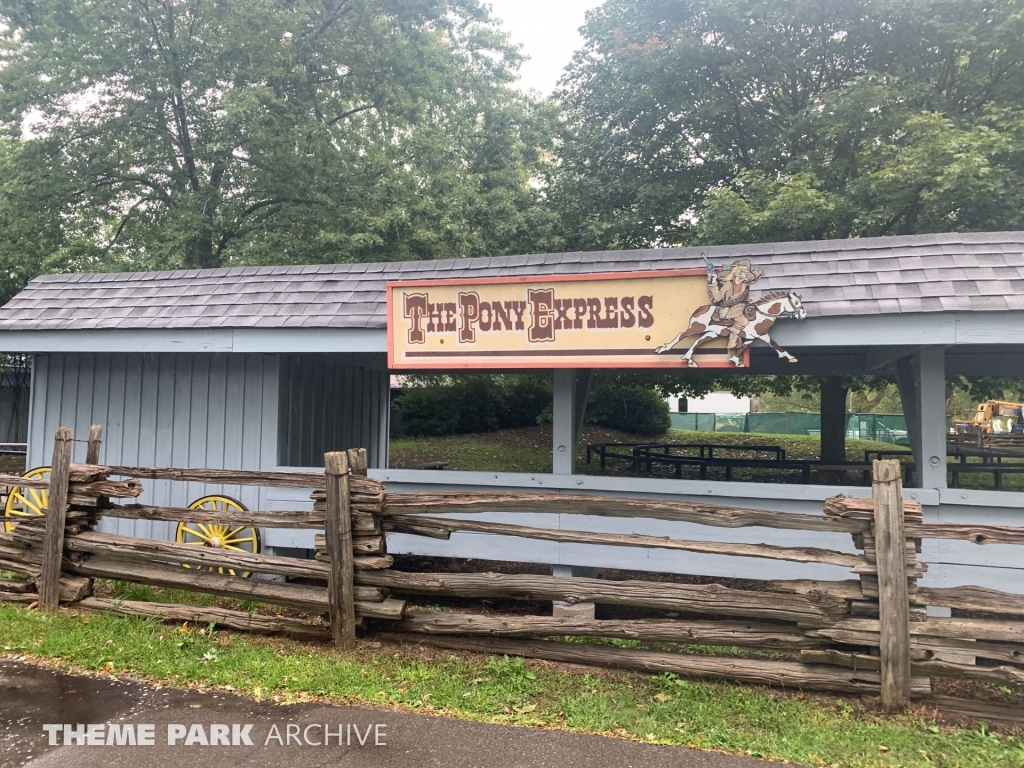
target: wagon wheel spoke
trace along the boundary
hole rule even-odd
[[[40,489],[17,486],[10,486],[4,510],[4,516],[9,519],[4,522],[3,531],[11,534],[16,524],[14,518],[36,517],[45,515],[48,499],[48,491],[44,488]],[[47,480],[50,474],[50,467],[39,467],[28,471],[21,476],[27,479]]]
[[[226,545],[230,544],[250,542],[255,544],[255,537],[247,537],[243,538],[225,538],[222,543]]]
[[[25,489],[30,493],[27,496],[20,488],[16,488],[12,494],[17,501],[37,511],[46,507],[46,498],[45,494],[32,493],[36,489]]]
[[[44,514],[40,511],[46,507],[43,505],[38,505],[34,504],[24,497],[19,494],[16,497],[17,501],[19,501],[25,506],[33,510],[36,515],[40,515]]]
[[[202,523],[179,523],[176,536],[176,541],[196,546],[203,546],[255,554],[260,550],[260,539],[258,529],[249,526],[225,524],[213,521]],[[189,509],[200,509],[228,514],[232,512],[246,512],[246,508],[240,502],[225,496],[211,495],[197,500],[189,505]],[[247,572],[238,572],[230,567],[211,565],[192,565],[181,563],[186,567],[191,567],[215,573],[246,577],[252,575]]]

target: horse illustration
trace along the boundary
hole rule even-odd
[[[796,319],[806,319],[806,311],[802,306],[802,298],[794,292],[774,292],[746,305],[744,313],[748,322],[742,329],[741,344],[728,359],[737,366],[741,366],[740,352],[760,339],[772,347],[784,359],[796,364],[797,359],[771,339],[769,332],[778,318],[785,317]],[[694,352],[703,343],[713,338],[729,336],[735,324],[732,320],[718,321],[714,319],[716,305],[707,305],[699,308],[692,314],[688,328],[679,334],[671,341],[657,348],[656,353],[661,354],[669,351],[686,337],[699,336],[681,358],[690,367],[700,367],[693,359]]]

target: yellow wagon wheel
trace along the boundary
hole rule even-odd
[[[256,554],[260,552],[261,544],[258,528],[216,523],[190,523],[182,522],[177,525],[176,538],[177,543],[226,549]],[[232,511],[247,511],[246,507],[238,501],[229,497],[217,495],[211,495],[200,498],[189,505],[189,509],[204,509],[228,513]],[[185,568],[196,568],[222,574],[238,575],[233,569],[215,566],[201,566],[182,563]],[[241,577],[250,577],[250,572],[243,572]]]
[[[8,494],[5,510],[4,532],[8,534],[12,532],[17,523],[17,518],[31,517],[43,515],[48,502],[48,491],[44,488],[29,488],[18,486],[11,486]],[[23,474],[22,477],[29,479],[40,479],[49,480],[51,467],[38,467]]]

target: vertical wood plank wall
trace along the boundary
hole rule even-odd
[[[27,469],[49,463],[54,432],[61,426],[71,427],[77,435],[86,436],[91,423],[105,427],[101,462],[124,465],[229,468],[253,470],[278,468],[279,380],[283,356],[268,354],[87,353],[38,355],[34,359],[29,425]],[[338,416],[337,428],[322,422],[317,429],[336,429],[336,439],[356,441],[330,447],[341,450],[358,444],[367,446],[370,466],[386,466],[388,381],[383,355],[288,356],[290,369],[299,371],[302,389],[311,389],[326,402],[361,403],[361,413],[338,414],[314,405],[312,414]],[[183,507],[205,494],[219,493],[236,498],[251,509],[276,507],[265,488],[148,481],[140,503]],[[126,535],[170,539],[174,534],[173,524],[153,521],[105,520],[102,529]],[[86,443],[75,442],[72,451],[73,461],[85,461]],[[322,375],[325,365],[341,373],[329,382]],[[346,430],[342,417],[352,421]]]
[[[279,442],[278,461],[282,466],[323,467],[323,455],[344,445],[368,448],[368,453],[377,454],[375,466],[384,466],[385,462],[377,446],[381,434],[380,409],[387,406],[387,372],[371,365],[358,364],[339,356],[314,356],[280,355],[280,384],[278,418]]]

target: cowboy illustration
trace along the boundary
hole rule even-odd
[[[743,365],[742,351],[757,340],[761,340],[773,348],[781,358],[795,364],[798,359],[776,343],[769,333],[778,318],[804,319],[807,315],[800,296],[794,292],[773,292],[752,301],[749,287],[763,276],[763,271],[752,268],[750,260],[744,259],[735,262],[721,274],[702,253],[707,269],[707,292],[711,303],[698,308],[691,316],[687,327],[673,339],[657,348],[655,353],[662,354],[671,350],[685,338],[697,337],[681,358],[688,367],[700,367],[693,359],[695,351],[704,343],[712,339],[728,336],[728,360],[738,367]]]
[[[711,319],[713,323],[729,326],[729,334],[728,349],[731,357],[737,356],[743,345],[744,330],[755,314],[747,308],[750,303],[750,286],[764,275],[763,270],[752,269],[750,260],[742,259],[735,262],[724,272],[718,273],[708,261],[707,289],[708,295],[715,309]]]

